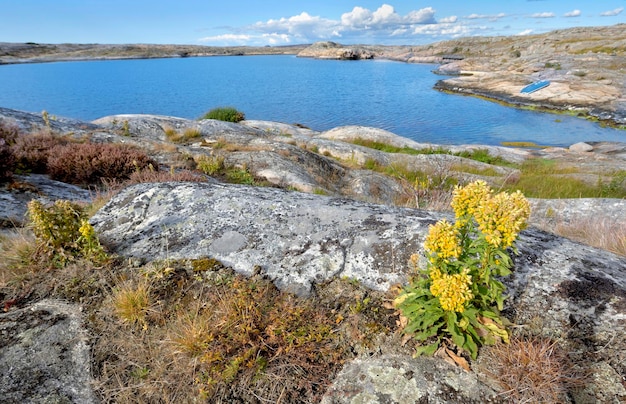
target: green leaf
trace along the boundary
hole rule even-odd
[[[474,341],[472,338],[467,338],[463,347],[465,349],[470,353],[471,358],[475,360],[477,356],[478,350],[478,346]]]
[[[417,347],[416,350],[414,357],[417,357],[423,354],[428,355],[430,356],[434,354],[439,347],[440,343],[440,342],[439,338],[436,342],[431,344]]]

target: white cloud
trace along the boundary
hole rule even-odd
[[[579,17],[581,15],[581,11],[577,9],[574,10],[569,12],[568,12],[564,14],[564,17]]]
[[[523,31],[522,31],[515,35],[519,36],[522,36],[529,35],[533,33],[533,30],[531,29],[527,29]]]
[[[456,16],[448,16],[450,17],[446,17],[439,20],[439,23],[456,23],[458,19],[458,17]]]
[[[431,7],[427,7],[410,11],[405,14],[399,14],[390,4],[383,4],[374,11],[357,5],[350,11],[342,14],[339,19],[329,19],[303,12],[297,15],[258,22],[247,26],[227,28],[231,33],[200,38],[200,42],[221,45],[229,45],[244,44],[253,45],[306,43],[341,38],[343,43],[360,43],[358,42],[409,44],[432,39],[425,36],[456,37],[463,35],[470,35],[478,31],[484,31],[486,27],[469,26],[459,20],[458,16],[448,16],[439,20],[435,18],[436,10]],[[483,17],[495,20],[504,17],[505,13]]]
[[[501,13],[493,15],[479,14],[474,13],[464,17],[467,19],[486,19],[490,21],[496,21],[507,16],[505,13]]]
[[[540,13],[536,13],[531,15],[531,18],[551,18],[555,17],[555,14],[551,12],[544,12]]]
[[[235,34],[221,34],[223,35],[209,36],[198,39],[198,41],[203,42],[217,43],[240,44],[244,44],[253,38],[249,35]]]
[[[620,7],[613,10],[607,11],[601,13],[600,16],[616,16],[620,14],[621,14],[624,9],[623,7]]]
[[[263,34],[262,37],[264,39],[271,45],[282,45],[291,43],[291,39],[289,35],[283,34],[271,33],[273,34]]]
[[[373,12],[371,10],[360,7],[354,7],[351,12],[345,13],[341,16],[341,23],[344,28],[352,29],[367,28],[379,28],[388,27],[392,25],[407,24],[420,24],[435,23],[434,15],[436,11],[431,7],[429,7],[418,10],[413,10],[403,17],[396,13],[392,5],[384,4]]]

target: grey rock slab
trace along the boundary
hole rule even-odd
[[[12,226],[21,226],[25,221],[25,216],[28,202],[34,199],[38,199],[43,203],[50,203],[60,199],[87,203],[91,201],[93,196],[89,191],[74,185],[52,180],[47,175],[37,174],[30,174],[32,175],[15,176],[16,181],[30,185],[31,189],[10,188],[6,186],[0,186],[0,225]]]
[[[59,133],[65,133],[72,132],[76,134],[100,129],[99,125],[78,120],[62,117],[58,117],[52,114],[48,114],[48,124],[44,121],[42,112],[36,113],[9,109],[0,107],[0,122],[15,125],[23,132],[40,131],[46,131],[50,130]]]
[[[593,146],[587,143],[583,142],[579,142],[570,146],[569,147],[569,151],[574,152],[582,153],[583,152],[589,152],[593,151]]]
[[[379,357],[367,358],[359,358],[346,365],[335,378],[322,400],[321,404],[391,404],[430,403],[434,404],[453,403],[462,404],[498,402],[495,391],[479,381],[475,373],[463,371],[459,368],[438,359],[422,357],[416,359],[400,355],[384,355]]]
[[[44,300],[26,307],[0,314],[0,402],[9,403],[98,403],[91,386],[90,350],[87,343],[88,335],[82,324],[82,316],[78,306],[54,300]]]
[[[417,251],[428,226],[436,221],[433,214],[423,211],[383,206],[276,189],[217,184],[165,183],[161,184],[142,184],[125,189],[100,210],[91,220],[104,244],[120,255],[147,259],[214,257],[244,274],[251,274],[257,266],[281,288],[302,295],[308,294],[313,284],[322,282],[334,276],[345,276],[357,279],[373,289],[386,290],[390,285],[407,281],[406,266],[411,254]]]

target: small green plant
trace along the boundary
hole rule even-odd
[[[424,344],[417,349],[417,354],[433,354],[448,337],[462,351],[467,351],[472,358],[476,358],[480,346],[497,342],[501,340],[507,342],[509,338],[505,320],[499,314],[503,307],[505,286],[497,278],[511,274],[512,261],[507,252],[507,247],[515,251],[514,242],[518,234],[525,226],[530,213],[529,203],[520,192],[494,194],[484,181],[477,181],[464,187],[457,187],[454,192],[452,204],[456,218],[456,224],[449,223],[445,219],[430,227],[425,243],[425,248],[428,254],[428,266],[422,270],[418,269],[419,256],[414,255],[412,260],[417,272],[414,278],[400,293],[394,302],[406,320],[405,332]]]
[[[224,156],[207,156],[203,155],[196,160],[197,168],[204,173],[212,176],[220,172],[224,167]]]
[[[240,168],[236,167],[231,167],[226,170],[225,173],[226,180],[231,183],[247,185],[257,185],[254,176],[249,172],[248,168],[244,166]]]
[[[206,113],[201,119],[214,119],[228,122],[232,122],[237,123],[245,119],[245,114],[232,107],[219,107],[211,110]]]
[[[28,213],[32,226],[33,231],[43,253],[51,255],[52,262],[62,266],[69,262],[81,257],[90,259],[95,262],[103,262],[107,259],[107,255],[100,244],[93,228],[89,223],[83,209],[78,205],[66,200],[58,200],[52,205],[46,208],[40,201],[34,200],[28,203]]]
[[[42,113],[42,118],[46,127],[49,130],[47,131],[51,131],[51,126],[49,113],[45,110],[43,110]]]
[[[558,62],[546,62],[544,67],[547,68],[551,68],[555,70],[561,70],[561,64]]]
[[[196,139],[201,138],[202,134],[200,130],[196,128],[189,128],[185,129],[182,133],[177,132],[174,128],[168,128],[164,130],[167,137],[171,142],[177,143],[183,143],[188,141],[192,139]]]
[[[123,137],[124,136],[130,136],[129,120],[124,120],[122,124]]]

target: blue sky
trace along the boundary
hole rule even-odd
[[[438,1],[396,0],[379,1],[359,0],[308,1],[286,0],[59,0],[0,0],[0,42],[77,43],[136,43],[229,45],[283,45],[309,43],[322,40],[329,40],[346,44],[362,43],[373,44],[424,44],[457,37],[481,35],[487,36],[536,34],[567,27],[611,25],[626,22],[626,0],[601,0],[593,1],[571,0],[453,0]]]

